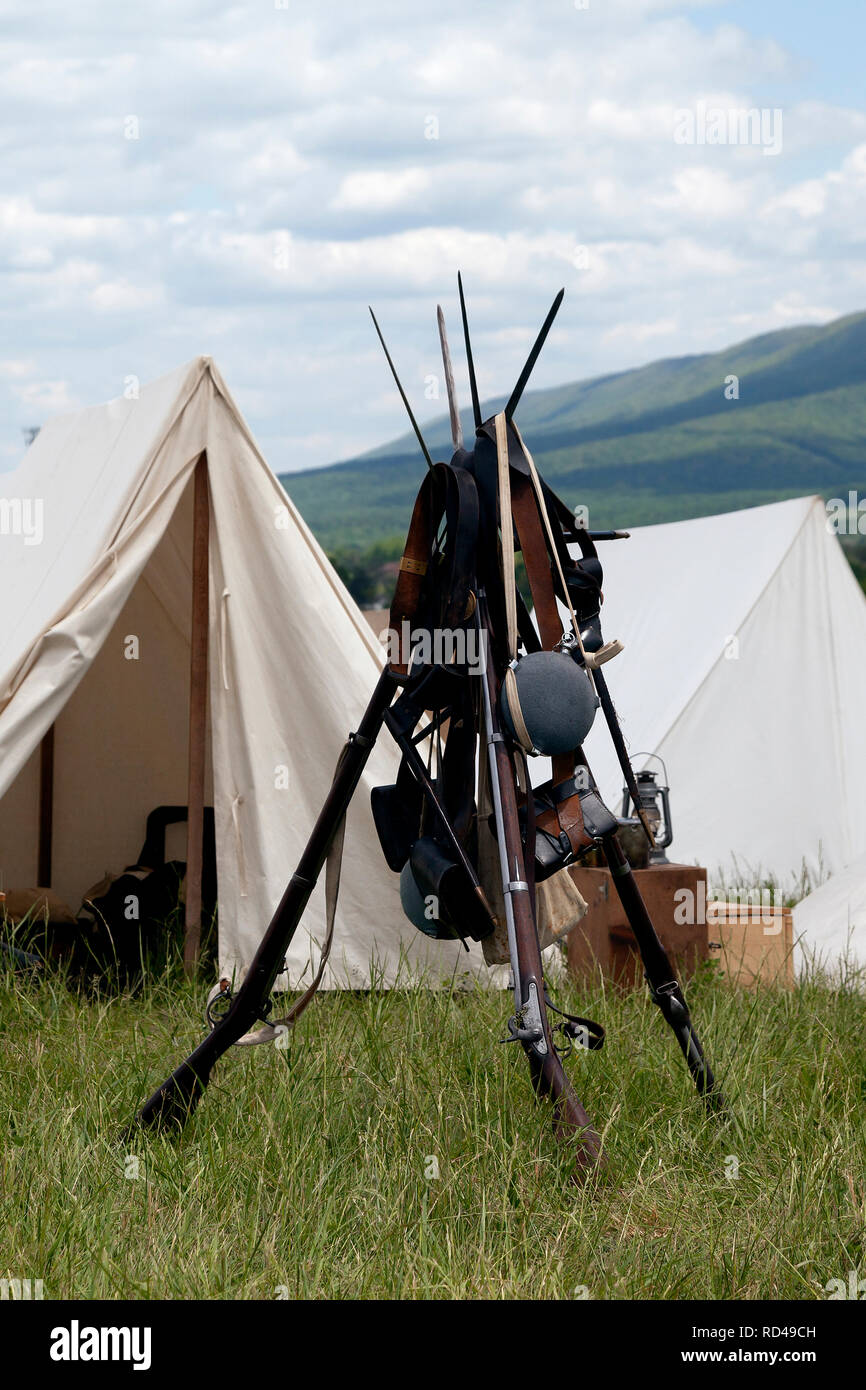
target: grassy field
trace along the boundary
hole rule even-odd
[[[568,1066],[592,1118],[605,1129],[606,1170],[578,1186],[570,1181],[570,1158],[551,1137],[549,1110],[532,1102],[525,1059],[499,1044],[510,999],[505,994],[414,991],[318,998],[284,1051],[265,1047],[226,1058],[182,1139],[121,1135],[138,1104],[198,1038],[203,989],[164,980],[136,998],[89,1002],[57,981],[0,980],[3,1271],[5,1277],[40,1279],[49,1298],[594,1298],[824,1298],[826,1282],[866,1268],[866,1055],[863,1048],[866,1002],[861,994],[808,982],[791,992],[735,990],[708,970],[691,984],[692,1009],[737,1117],[727,1128],[705,1117],[673,1041],[644,992],[564,989],[560,1002],[601,1020],[609,1030],[603,1053],[575,1055]]]

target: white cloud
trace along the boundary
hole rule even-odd
[[[161,302],[163,298],[162,287],[157,285],[136,286],[124,280],[104,282],[95,287],[90,295],[90,301],[95,308],[111,312],[137,310],[151,307]]]
[[[35,412],[50,415],[75,409],[79,403],[71,391],[67,380],[31,381],[23,386],[14,385],[11,389],[24,408],[25,416],[29,410],[31,415]]]
[[[607,342],[615,342],[621,339],[636,342],[643,343],[655,338],[671,338],[677,333],[679,326],[677,321],[671,318],[667,318],[652,322],[627,322],[617,323],[605,331],[604,337]]]
[[[389,211],[405,207],[432,185],[432,175],[419,167],[395,171],[371,170],[353,172],[344,177],[331,205],[335,210],[358,211],[363,213]]]
[[[810,322],[815,323],[823,323],[834,316],[835,310],[828,304],[816,305],[809,302],[805,295],[798,291],[790,291],[775,301],[771,307],[771,312],[777,324],[784,326],[791,324]]]
[[[819,217],[826,210],[828,189],[824,180],[812,179],[793,186],[768,201],[765,208],[765,214],[793,212],[805,219]]]
[[[673,176],[672,190],[656,195],[656,205],[677,214],[679,219],[697,219],[717,222],[722,219],[742,218],[748,214],[754,202],[755,192],[754,182],[743,177],[736,178],[726,171],[699,165],[677,171]]]
[[[0,238],[8,362],[27,365],[19,374],[0,368],[0,404],[10,439],[39,412],[114,395],[126,372],[145,380],[200,352],[213,352],[278,470],[359,452],[405,427],[365,311],[374,302],[399,368],[422,416],[424,376],[439,370],[433,306],[444,303],[461,368],[454,285],[458,265],[465,273],[482,390],[506,390],[555,291],[564,283],[568,296],[534,380],[540,386],[633,365],[656,354],[707,350],[780,324],[863,308],[866,303],[866,110],[822,100],[777,34],[767,39],[725,22],[725,0],[606,0],[581,11],[567,0],[442,0],[433,8],[376,0],[368,4],[214,5],[207,0],[153,0],[145,9],[97,0],[84,8],[37,0],[24,7],[0,2],[5,34],[0,50]],[[755,148],[677,146],[673,113],[701,102],[730,108],[775,107],[785,89],[783,152],[768,160]],[[701,9],[722,23],[692,22]]]
[[[669,105],[651,105],[640,107],[604,99],[591,101],[586,112],[589,125],[604,134],[619,140],[647,142],[657,142],[661,139],[669,139],[674,128],[675,108]]]
[[[17,379],[32,374],[35,369],[35,363],[31,360],[22,360],[8,359],[0,361],[0,374],[8,378]]]

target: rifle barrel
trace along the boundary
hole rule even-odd
[[[571,1083],[554,1046],[544,1000],[544,975],[536,922],[526,876],[518,812],[514,772],[506,741],[499,727],[496,681],[489,637],[487,605],[483,590],[479,590],[476,617],[482,648],[482,684],[485,730],[491,774],[491,788],[497,832],[508,938],[514,983],[516,1018],[527,1016],[539,1019],[541,1037],[520,1039],[529,1060],[532,1081],[536,1094],[550,1097],[553,1105],[553,1126],[558,1138],[574,1142],[578,1167],[587,1170],[603,1160],[601,1141]]]

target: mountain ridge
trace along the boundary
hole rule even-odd
[[[866,483],[866,311],[842,316],[822,325],[796,325],[745,339],[717,352],[666,358],[638,367],[526,393],[517,412],[521,430],[543,474],[570,505],[589,505],[592,526],[631,525],[678,519],[810,493],[836,496]],[[410,433],[355,457],[281,478],[322,544],[363,547],[404,532],[421,473],[418,444]],[[449,419],[445,413],[421,426],[433,457],[451,456]],[[505,394],[483,403],[484,419],[506,402]],[[736,377],[739,395],[726,399],[726,382]],[[463,411],[464,433],[472,437],[471,412]]]

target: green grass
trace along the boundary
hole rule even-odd
[[[3,1270],[0,1275],[43,1280],[45,1298],[573,1298],[732,1299],[821,1297],[826,1281],[866,1267],[866,1068],[863,994],[806,981],[793,991],[733,989],[707,969],[689,988],[696,1021],[730,1098],[735,1125],[709,1120],[693,1092],[675,1043],[643,991],[623,993],[604,985],[560,991],[560,1002],[596,1017],[609,1028],[604,1052],[574,1056],[568,1068],[592,1117],[604,1130],[608,1166],[579,1185],[571,1181],[570,1156],[551,1137],[549,1108],[533,1103],[525,1059],[499,1043],[510,1000],[504,993],[407,991],[320,997],[301,1021],[288,1049],[236,1052],[222,1063],[183,1137],[119,1136],[137,1106],[199,1037],[203,989],[164,980],[137,997],[99,1002],[71,992],[55,977],[39,983],[0,979]]]

